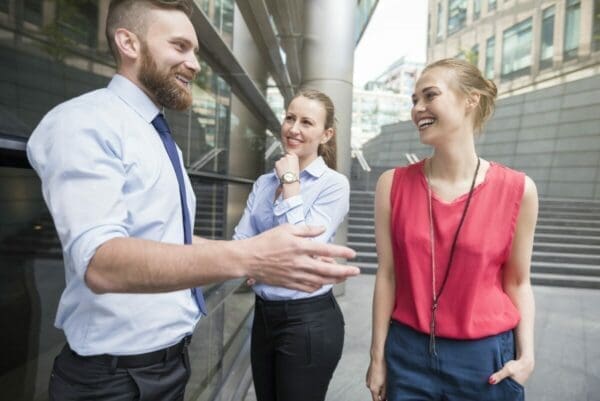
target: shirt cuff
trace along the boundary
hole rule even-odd
[[[303,205],[303,200],[301,195],[296,195],[289,198],[281,200],[276,200],[274,207],[274,214],[280,223],[285,223],[296,224],[300,222],[304,221],[304,217],[302,205]]]

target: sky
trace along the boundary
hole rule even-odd
[[[386,70],[388,66],[403,56],[406,56],[407,60],[425,63],[426,59],[427,11],[428,0],[380,0],[370,21],[355,51],[354,70],[354,86],[359,89],[368,81],[376,78]]]

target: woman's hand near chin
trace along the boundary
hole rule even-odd
[[[281,157],[275,164],[276,173],[279,178],[286,172],[291,172],[298,176],[299,172],[299,160],[297,155],[293,153],[288,152]]]

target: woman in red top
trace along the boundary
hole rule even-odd
[[[533,330],[534,320],[534,300],[530,280],[530,265],[538,205],[536,186],[528,176],[496,163],[487,161],[477,156],[474,139],[493,110],[497,90],[493,82],[484,78],[476,67],[464,61],[446,58],[428,65],[417,82],[413,99],[412,119],[418,129],[421,141],[433,147],[432,156],[416,164],[387,171],[379,178],[375,197],[376,240],[379,263],[374,293],[371,361],[367,374],[367,385],[374,401],[425,400],[465,401],[524,400],[523,385],[533,370],[534,362]]]

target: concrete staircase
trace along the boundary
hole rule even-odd
[[[545,199],[540,200],[540,208],[534,243],[532,262],[532,284],[538,285],[600,289],[600,202],[596,201],[567,199]],[[373,210],[374,193],[370,191],[352,191],[349,218],[348,245],[357,251],[356,263],[365,274],[375,274],[377,267],[377,259],[374,232],[374,219]]]

